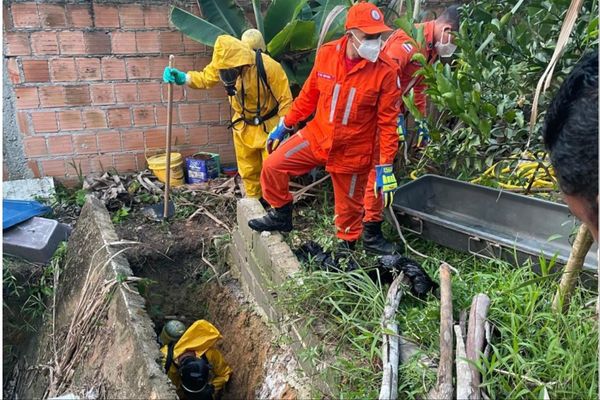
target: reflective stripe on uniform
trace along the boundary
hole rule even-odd
[[[295,154],[296,153],[309,146],[309,142],[305,140],[304,141],[294,147],[286,152],[285,154],[285,158],[289,158]]]
[[[353,198],[354,195],[357,178],[357,174],[353,174],[351,180],[349,191],[348,195],[349,195],[350,198]]]
[[[356,88],[352,87],[350,90],[345,109],[342,122],[342,125],[347,125],[351,108],[356,91]]]
[[[332,123],[334,119],[336,106],[337,106],[338,99],[341,87],[341,83],[340,85],[339,83],[335,85],[334,89],[329,118],[329,122]]]

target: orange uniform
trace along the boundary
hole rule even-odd
[[[388,39],[382,51],[398,65],[401,87],[401,93],[403,93],[413,80],[415,73],[421,68],[420,64],[410,60],[417,51],[424,55],[428,61],[434,60],[437,56],[434,46],[434,31],[435,21],[430,21],[416,26],[423,26],[425,43],[423,48],[416,45],[414,40],[402,29],[397,29]],[[383,217],[383,201],[382,196],[375,197],[373,190],[367,190],[364,198],[365,212],[364,221],[369,222],[382,221]],[[424,91],[427,87],[418,77],[416,83],[413,87],[414,91],[414,101],[421,114],[425,116],[426,108],[426,97]],[[369,174],[367,188],[373,188],[375,181],[375,173],[373,169]],[[402,107],[402,112],[406,111]]]
[[[393,162],[398,146],[396,122],[400,107],[400,85],[395,64],[382,53],[375,63],[362,59],[348,71],[346,67],[346,50],[348,35],[340,39],[325,44],[318,50],[314,66],[299,95],[294,102],[284,121],[286,126],[292,126],[314,114],[314,118],[300,132],[281,144],[264,163],[261,178],[264,198],[275,208],[281,207],[293,200],[288,188],[289,177],[300,175],[319,165],[323,165],[331,175],[334,187],[337,236],[341,239],[351,241],[358,239],[362,231],[363,199],[367,177],[374,164],[388,164]],[[380,152],[376,151],[376,142],[380,143]]]

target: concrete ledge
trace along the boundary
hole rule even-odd
[[[280,233],[271,233],[265,232],[261,234],[251,230],[248,226],[248,220],[264,215],[265,211],[260,203],[254,199],[239,199],[237,206],[237,221],[238,225],[232,236],[232,243],[230,247],[229,257],[232,275],[238,279],[247,295],[254,300],[260,314],[280,332],[289,339],[290,345],[306,376],[310,378],[315,388],[325,395],[335,397],[336,391],[335,378],[323,360],[307,360],[302,353],[321,344],[318,339],[308,327],[305,321],[294,320],[283,311],[277,304],[277,296],[282,284],[288,280],[293,279],[295,274],[301,271],[301,265],[283,238]]]

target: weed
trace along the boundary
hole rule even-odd
[[[119,224],[123,222],[130,214],[131,208],[129,207],[123,206],[113,213],[111,219],[114,225],[115,224]]]

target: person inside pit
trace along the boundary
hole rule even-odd
[[[454,38],[452,32],[458,31],[460,22],[459,6],[454,5],[447,8],[437,19],[416,25],[417,28],[423,28],[424,44],[419,44],[402,29],[397,29],[386,41],[382,51],[398,65],[402,94],[407,95],[413,88],[415,105],[422,116],[426,116],[426,96],[424,92],[426,88],[422,76],[415,75],[421,68],[421,63],[411,60],[416,53],[421,53],[430,64],[437,59],[447,60],[453,55],[457,47],[453,42]],[[363,220],[364,229],[362,236],[364,250],[368,252],[380,255],[389,255],[403,252],[403,247],[399,244],[388,241],[384,238],[382,231],[384,200],[371,190],[366,190],[364,199],[365,213]],[[420,147],[425,146],[429,137],[429,132],[425,120],[414,116],[417,133],[416,145]],[[407,109],[401,104],[401,112],[398,118],[398,136],[403,145],[408,145],[406,138],[406,125]],[[375,170],[370,171],[367,187],[373,187],[376,179]]]
[[[396,64],[381,52],[381,34],[392,30],[384,24],[384,15],[373,3],[359,2],[350,8],[345,26],[346,34],[340,39],[324,44],[318,49],[314,65],[299,95],[295,100],[290,111],[267,139],[267,149],[271,154],[264,163],[261,178],[264,199],[273,207],[266,215],[249,221],[250,228],[257,231],[292,231],[293,198],[288,188],[289,177],[305,174],[316,166],[324,166],[332,178],[335,201],[335,225],[342,251],[353,249],[362,232],[363,202],[365,190],[375,191],[379,195],[386,196],[397,187],[392,170],[392,163],[398,147],[396,123],[400,108],[400,84]],[[314,113],[314,118],[296,134],[283,141],[299,122],[305,120]],[[369,171],[373,168],[377,178],[374,187],[366,188]]]
[[[259,179],[263,162],[268,154],[265,148],[268,133],[277,126],[280,119],[289,112],[292,101],[292,97],[287,77],[280,64],[264,53],[266,47],[261,32],[255,29],[248,29],[242,36],[241,40],[229,35],[222,35],[216,38],[211,62],[201,71],[190,71],[186,73],[174,68],[166,67],[163,74],[163,82],[187,85],[194,89],[209,89],[220,82],[225,86],[233,113],[229,127],[233,129],[233,138],[238,171],[242,179],[247,197],[261,199],[262,193]]]
[[[599,193],[598,148],[599,123],[598,118],[598,49],[584,56],[567,76],[550,104],[545,117],[543,131],[543,139],[558,181],[565,202],[573,214],[581,220],[589,229],[596,241],[598,241],[598,197]]]
[[[232,370],[219,351],[214,346],[222,336],[215,326],[205,320],[195,321],[187,330],[182,322],[175,320],[171,320],[166,323],[161,332],[159,340],[162,346],[161,351],[163,355],[163,366],[172,383],[176,386],[177,392],[180,398],[188,400],[211,400],[219,398],[222,390],[232,374]]]

